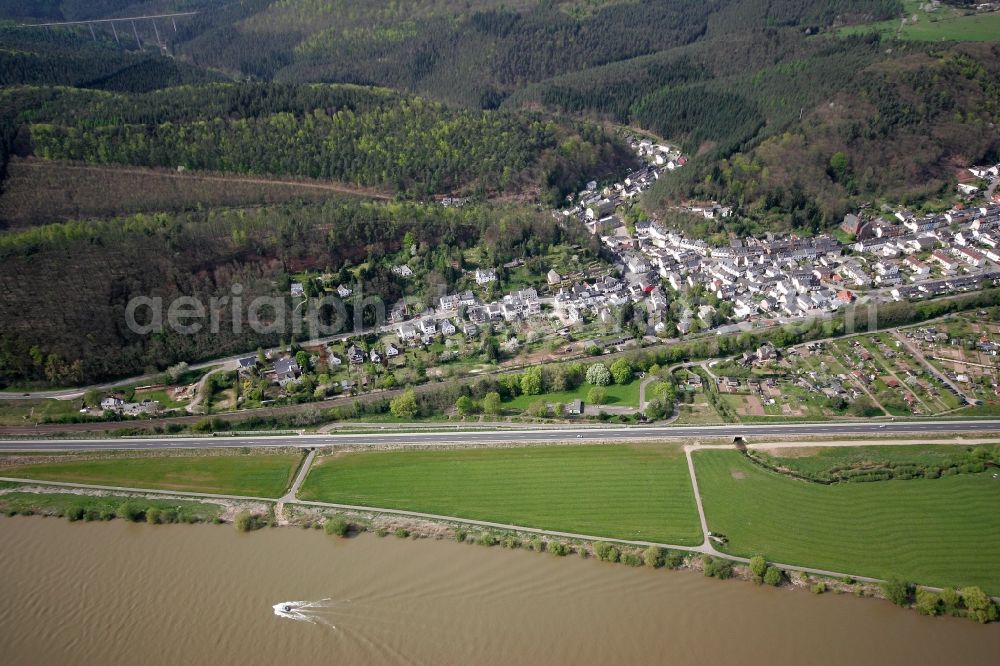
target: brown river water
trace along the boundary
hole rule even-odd
[[[1000,626],[983,626],[955,618],[927,618],[880,601],[757,586],[746,582],[709,580],[694,572],[635,569],[584,559],[428,540],[417,541],[367,535],[341,540],[316,531],[285,528],[240,535],[230,526],[194,525],[147,526],[121,522],[72,524],[51,518],[0,517],[0,663],[16,665],[321,664],[677,664],[803,665],[808,664],[1000,664]],[[324,607],[309,611],[310,622],[277,617],[271,605],[284,601],[324,600]]]

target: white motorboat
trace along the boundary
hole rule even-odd
[[[279,616],[290,617],[294,615],[296,611],[296,606],[289,602],[282,602],[273,606],[274,613]]]
[[[323,617],[323,613],[329,608],[328,603],[331,599],[327,598],[315,601],[283,601],[272,606],[273,611],[276,616],[286,619],[325,624],[333,626],[329,621]]]

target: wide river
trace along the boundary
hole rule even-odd
[[[577,558],[427,540],[418,541],[368,535],[342,540],[314,531],[275,528],[242,535],[228,526],[197,525],[147,526],[121,522],[72,524],[52,518],[0,518],[0,664],[99,664],[266,664],[270,665],[345,664],[711,664],[738,663],[744,666],[787,664],[994,664],[1000,651],[1000,628],[949,618],[928,618],[894,608],[886,602],[759,587],[743,582],[709,580],[695,573],[635,569]],[[277,617],[271,606],[285,600],[314,601],[330,599],[307,615],[312,622]]]

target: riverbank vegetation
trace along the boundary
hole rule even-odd
[[[233,520],[234,525],[237,531],[244,532],[256,531],[272,523],[263,515],[248,509],[244,509],[236,514]]]
[[[176,523],[219,522],[224,508],[220,505],[183,499],[155,499],[140,497],[126,497],[114,495],[88,495],[73,493],[60,493],[8,492],[0,495],[0,512],[11,515],[64,517],[71,521],[111,520],[117,518],[133,522],[164,523]]]
[[[956,475],[947,478],[826,485],[807,483],[760,468],[736,451],[702,451],[694,454],[696,471],[710,529],[728,540],[717,547],[729,553],[748,557],[763,551],[776,561],[881,578],[897,575],[929,585],[978,585],[991,592],[1000,591],[996,553],[1000,551],[1000,532],[994,529],[996,508],[1000,502],[1000,481],[988,473]]]
[[[0,468],[0,475],[19,478],[98,485],[272,498],[281,497],[291,482],[301,458],[301,454],[289,454],[137,457],[62,461]]]
[[[582,446],[524,447],[417,451],[355,452],[319,460],[307,477],[299,496],[303,499],[407,510],[584,534],[696,546],[702,540],[684,456],[679,447],[671,445],[602,445]]]
[[[886,599],[899,606],[913,608],[924,615],[949,615],[957,617],[966,617],[983,624],[997,621],[1000,613],[996,602],[978,586],[970,586],[959,589],[947,588],[937,591],[920,588],[897,576],[893,576],[881,583],[880,587]]]
[[[324,529],[327,534],[340,536],[341,537],[346,537],[351,529],[351,524],[343,518],[339,517],[328,517],[323,524]]]

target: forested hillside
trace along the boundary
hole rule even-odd
[[[217,334],[206,328],[193,336],[167,331],[142,337],[127,329],[124,313],[128,301],[135,296],[163,297],[165,306],[180,295],[195,296],[207,306],[211,297],[232,296],[231,286],[241,284],[244,305],[259,295],[287,296],[288,273],[309,269],[339,271],[346,266],[366,265],[358,274],[365,296],[377,296],[390,304],[401,296],[405,281],[392,273],[390,260],[408,236],[423,248],[419,259],[447,285],[460,276],[464,250],[478,245],[485,249],[490,266],[547,252],[550,245],[562,242],[592,243],[582,228],[557,226],[546,216],[519,209],[446,208],[413,204],[330,203],[319,205],[292,205],[174,215],[142,215],[102,222],[90,221],[51,225],[0,237],[0,383],[44,382],[65,385],[133,375],[182,360],[190,361],[246,351],[292,338],[292,315],[287,313],[285,329],[272,335],[256,335],[251,331],[242,309],[242,334],[232,332],[232,302],[220,305],[221,328]]]
[[[889,59],[856,59],[859,70],[845,82],[827,91],[827,96],[802,107],[802,119],[762,131],[758,141],[746,143],[742,151],[723,159],[701,159],[678,178],[662,181],[650,194],[651,207],[690,197],[714,198],[740,207],[742,223],[768,229],[827,229],[839,223],[844,214],[864,202],[878,199],[931,209],[951,201],[956,174],[971,164],[1000,162],[1000,44],[969,44],[955,46],[902,48]]]
[[[0,94],[0,104],[18,127],[17,150],[47,159],[240,173],[310,177],[384,188],[412,198],[456,191],[488,195],[533,190],[555,202],[594,173],[609,173],[622,169],[630,159],[625,149],[601,128],[583,123],[571,126],[517,112],[463,110],[383,90],[348,86],[296,86],[277,84],[234,84],[177,88],[131,95],[45,88],[9,89]]]
[[[540,192],[549,204],[589,176],[605,177],[623,157],[607,138],[579,126],[563,132],[543,118],[482,114],[439,106],[430,99],[467,108],[539,109],[635,125],[676,141],[700,158],[687,175],[700,183],[722,160],[800,126],[837,95],[848,108],[864,93],[861,73],[881,63],[890,82],[916,47],[901,43],[890,46],[877,34],[837,38],[843,27],[897,19],[905,9],[901,0],[676,0],[670,3],[651,0],[427,0],[405,4],[390,0],[244,0],[240,2],[105,0],[92,6],[73,0],[49,0],[26,10],[16,2],[0,6],[5,15],[27,13],[39,20],[121,16],[149,11],[198,11],[163,33],[172,60],[108,49],[108,30],[98,30],[98,45],[89,44],[86,31],[54,32],[55,51],[26,48],[34,32],[18,33],[25,47],[2,52],[18,63],[8,69],[11,82],[55,82],[132,92],[225,75],[294,83],[336,82],[378,86],[421,94],[422,101],[404,95],[361,110],[331,105],[263,103],[250,112],[216,113],[215,92],[200,101],[182,93],[180,103],[156,96],[105,102],[110,107],[141,106],[145,113],[74,120],[30,118],[36,154],[59,159],[325,178],[390,189],[415,198],[452,190],[492,194],[516,191]],[[849,203],[851,187],[822,202],[775,182],[771,202],[791,200],[812,210],[791,215],[796,224],[827,224]],[[915,190],[927,167],[909,171],[885,169],[885,177],[853,180],[858,195]],[[662,185],[658,201],[710,193],[708,189]],[[80,58],[74,80],[47,63]],[[876,138],[865,147],[876,154],[887,152]],[[945,125],[954,121],[938,116],[930,124]],[[980,144],[968,152],[984,153]]]
[[[903,10],[899,0],[833,0],[821,3],[804,0],[450,0],[399,2],[395,0],[186,0],[177,2],[108,0],[86,9],[77,0],[49,0],[30,10],[40,19],[118,16],[149,11],[199,11],[197,16],[180,21],[177,32],[163,30],[171,52],[189,63],[234,75],[294,82],[343,82],[394,87],[469,106],[491,108],[528,83],[686,45],[706,38],[778,26],[803,27],[817,31],[847,24],[895,17]],[[0,6],[0,15],[15,15],[26,10],[9,2]]]
[[[224,80],[222,75],[173,58],[167,58],[152,51],[142,52],[124,50],[105,40],[95,42],[88,34],[59,30],[26,29],[0,25],[0,86],[23,84],[43,84],[71,86],[131,92],[142,92],[169,86]]]
[[[850,81],[861,68],[884,57],[881,41],[873,37],[839,40],[809,38],[796,29],[769,28],[737,34],[723,39],[705,40],[691,46],[666,50],[657,54],[558,77],[528,87],[512,96],[506,107],[537,106],[584,115],[609,118],[619,123],[633,124],[681,142],[688,152],[722,157],[764,133],[773,133],[798,120],[802,108],[810,108]]]
[[[821,4],[804,0],[592,0],[564,1],[440,0],[404,3],[389,0],[277,0],[242,18],[216,27],[194,21],[178,45],[178,52],[199,64],[261,77],[292,81],[341,81],[374,84],[406,89],[471,106],[493,107],[524,85],[558,75],[646,55],[698,41],[710,34],[777,25],[809,25],[819,27],[895,16],[902,7],[896,0],[838,0]]]

